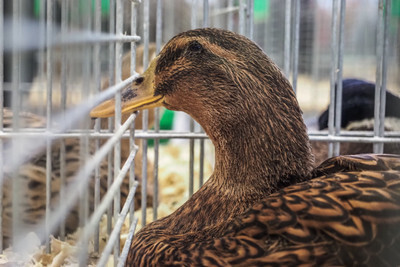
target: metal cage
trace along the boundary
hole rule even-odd
[[[121,89],[136,79],[138,67],[146,68],[152,55],[151,46],[157,55],[164,43],[181,31],[201,27],[219,27],[235,31],[255,41],[282,69],[291,82],[297,94],[307,122],[311,123],[323,106],[330,105],[328,130],[317,130],[310,125],[309,135],[311,140],[328,142],[328,156],[340,155],[340,142],[373,143],[373,152],[382,154],[385,143],[400,143],[400,133],[385,131],[385,94],[388,87],[396,94],[400,93],[399,76],[399,1],[391,0],[284,0],[239,0],[235,1],[187,0],[164,1],[158,0],[58,0],[0,0],[0,147],[1,185],[0,248],[3,253],[9,244],[20,260],[30,262],[27,242],[34,242],[26,237],[33,230],[46,249],[45,253],[51,253],[52,241],[66,239],[71,209],[75,228],[80,230],[76,244],[80,252],[75,255],[79,265],[123,265],[140,216],[141,224],[158,217],[158,206],[163,200],[159,198],[159,167],[161,139],[187,140],[188,166],[182,170],[188,178],[187,196],[191,195],[207,179],[204,169],[208,143],[207,136],[192,119],[183,118],[183,130],[160,130],[160,109],[121,118]],[[346,131],[341,129],[342,91],[342,79],[349,76],[375,81],[374,123],[372,131]],[[88,113],[93,106],[110,97],[116,97],[116,117],[107,121],[91,120]],[[121,227],[128,228],[125,244],[120,244]],[[135,197],[140,199],[140,213],[134,213]],[[106,231],[102,236],[99,224],[106,220]],[[141,128],[135,130],[135,120],[141,116]],[[148,205],[153,211],[153,218],[146,218]],[[149,126],[149,116],[154,118],[154,127]],[[140,44],[142,57],[136,62]],[[140,151],[134,140],[140,140]],[[148,196],[150,182],[152,198]],[[121,193],[122,184],[126,191]]]

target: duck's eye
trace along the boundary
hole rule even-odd
[[[190,43],[188,49],[189,51],[193,52],[197,52],[201,51],[203,47],[202,46],[199,42],[195,41],[194,41]]]

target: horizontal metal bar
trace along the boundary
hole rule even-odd
[[[63,37],[64,41],[58,41],[61,39],[55,39],[58,40],[54,42],[53,45],[66,45],[85,44],[89,44],[94,43],[98,44],[101,43],[124,42],[137,42],[141,40],[140,36],[132,35],[124,35],[118,34],[114,35],[97,33],[87,32],[88,33],[71,34],[67,34]]]
[[[239,10],[239,6],[235,6],[237,7],[229,7],[218,9],[213,12],[212,12],[211,16],[216,16],[232,13],[238,12]]]
[[[4,132],[0,132],[0,139],[6,139],[16,137],[34,138],[39,137],[59,139],[64,138],[76,138],[80,137],[84,134],[88,135],[89,138],[96,138],[106,139],[111,137],[115,134],[103,130],[99,132],[91,131],[85,131],[77,130],[66,133],[50,133],[40,129],[25,129],[21,129],[20,132],[13,132],[5,128]],[[135,138],[144,139],[173,139],[177,138],[186,139],[208,139],[208,137],[205,133],[183,132],[175,132],[170,130],[160,131],[159,132],[153,131],[144,132],[138,129],[135,133]],[[340,136],[344,138],[348,137],[370,137],[374,136],[373,131],[341,131]],[[320,132],[310,131],[308,133],[311,139],[314,136],[322,136],[324,137],[329,135],[328,131],[318,131]],[[393,137],[391,138],[400,138],[400,132],[396,131],[386,132],[383,138]],[[125,132],[120,138],[129,138],[129,132]]]
[[[387,138],[381,137],[352,137],[348,136],[346,137],[340,136],[335,136],[330,135],[326,136],[310,136],[310,140],[313,141],[325,141],[329,142],[330,141],[345,142],[366,143],[400,143],[400,138],[391,138],[385,137]]]
[[[117,34],[95,33],[87,31],[76,31],[71,33],[67,33],[62,36],[60,34],[56,34],[49,42],[46,42],[45,47],[64,46],[71,45],[90,44],[94,44],[119,42],[137,42],[141,40],[141,36],[131,35]],[[22,33],[15,41],[7,40],[6,38],[4,45],[4,51],[9,52],[13,50],[20,51],[34,50],[38,50],[44,46],[40,44],[40,39],[29,39],[29,42],[27,42],[26,37],[32,35],[29,33]]]

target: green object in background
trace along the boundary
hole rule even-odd
[[[108,16],[110,11],[110,4],[109,0],[101,0],[101,12],[102,16]],[[40,1],[42,0],[34,0],[34,16],[38,18],[39,18],[40,14]],[[95,5],[95,0],[92,0],[92,11],[94,11]],[[88,1],[86,0],[82,0],[79,2],[79,6],[82,10],[82,1]]]
[[[254,20],[257,21],[263,20],[266,16],[268,16],[270,9],[270,0],[254,0]]]
[[[173,126],[174,115],[174,111],[173,111],[165,109],[164,110],[163,114],[160,120],[160,130],[171,130]],[[160,144],[164,144],[168,143],[169,139],[160,139]],[[155,145],[154,144],[154,139],[149,139],[148,141],[148,145],[151,146]]]
[[[391,11],[391,15],[396,17],[400,17],[400,0],[392,0]]]

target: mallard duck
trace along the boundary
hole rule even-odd
[[[126,263],[127,266],[257,266],[276,265],[297,266],[301,264],[310,265],[355,265],[368,264],[376,266],[400,264],[400,229],[400,157],[392,155],[367,155],[341,156],[329,159],[317,168],[313,168],[313,158],[307,132],[297,100],[289,82],[278,68],[255,43],[243,36],[222,29],[204,28],[181,33],[171,39],[142,75],[122,92],[122,109],[124,113],[162,105],[169,109],[185,111],[201,124],[215,146],[215,166],[213,174],[195,194],[175,212],[142,228],[134,237]],[[105,117],[114,115],[114,100],[108,100],[91,111],[91,117]]]
[[[365,81],[357,79],[343,79],[342,86],[343,91],[341,127],[346,131],[373,131],[374,127],[374,108],[375,84]],[[385,131],[400,131],[400,111],[398,107],[400,104],[400,98],[387,90],[386,95],[385,127]],[[373,145],[370,143],[358,143],[346,142],[340,144],[340,154],[345,155],[367,153],[373,153]],[[328,143],[320,141],[311,141],[312,149],[315,159],[315,167],[328,158]],[[329,107],[319,115],[318,121],[319,129],[324,131],[328,126],[328,119]],[[400,154],[400,144],[396,143],[389,143],[384,145],[384,153]]]

